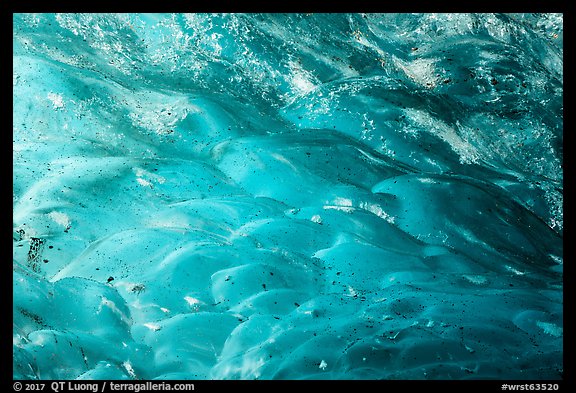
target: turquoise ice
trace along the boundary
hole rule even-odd
[[[13,378],[24,379],[562,379],[563,331],[563,17],[557,14],[14,14],[13,20]]]

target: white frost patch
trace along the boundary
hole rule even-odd
[[[201,112],[199,108],[190,104],[188,99],[180,95],[172,95],[155,92],[139,92],[130,96],[126,96],[126,107],[132,108],[132,112],[128,115],[132,123],[135,127],[141,128],[159,135],[172,135],[178,122],[186,118],[189,113],[197,113]]]
[[[44,334],[36,334],[31,342],[34,345],[38,346],[43,347],[45,342],[46,342],[46,335]]]
[[[245,316],[239,313],[236,313],[232,314],[232,316],[238,319],[245,320],[246,318]],[[273,342],[273,340],[273,339],[268,340],[268,341]],[[272,340],[272,341],[269,341],[271,340]]]
[[[292,208],[294,209],[289,209],[284,212],[285,215],[290,215],[288,214],[294,215],[298,214],[300,211],[300,209],[296,208]]]
[[[163,184],[167,180],[163,177],[153,173],[147,171],[141,168],[136,167],[132,169],[136,176],[136,181],[142,186],[146,186],[152,188],[154,187],[153,182]]]
[[[165,183],[166,179],[164,177],[150,172],[138,167],[134,167],[136,168],[133,168],[133,171],[137,177],[145,177],[156,182],[161,184]]]
[[[315,215],[311,217],[311,221],[319,224],[322,224],[322,219],[320,215]]]
[[[436,184],[438,183],[434,180],[430,178],[426,177],[418,177],[417,180],[422,183],[431,184]]]
[[[348,290],[349,296],[353,297],[357,297],[358,295],[357,291],[352,287],[349,284],[348,286]]]
[[[487,283],[487,279],[483,276],[477,275],[463,275],[463,277],[473,284],[480,285],[485,284]]]
[[[129,361],[125,361],[122,365],[126,370],[132,378],[136,378],[136,375],[132,366],[130,362]]]
[[[374,120],[369,119],[367,114],[365,113],[363,116],[364,120],[362,124],[362,126],[363,130],[362,130],[360,138],[363,140],[369,140],[369,141],[373,139],[373,135],[372,130],[373,132],[376,128],[374,124]]]
[[[168,228],[174,231],[182,233],[186,231],[191,227],[189,222],[188,217],[183,214],[165,214],[153,217],[146,221],[146,225],[150,227],[159,228]]]
[[[171,311],[168,309],[163,307],[159,308],[165,313],[169,313]]]
[[[352,207],[338,206],[327,205],[323,206],[323,209],[328,210],[335,210],[342,211],[347,213],[351,213],[355,211],[356,210]]]
[[[563,328],[556,325],[552,323],[543,322],[541,321],[537,321],[537,326],[541,328],[544,332],[545,333],[551,335],[555,337],[561,337],[563,334]]]
[[[149,323],[145,323],[142,325],[153,331],[157,331],[161,330],[162,327],[158,324],[150,322]]]
[[[305,94],[311,91],[316,87],[314,83],[312,83],[304,73],[295,73],[291,80],[291,86],[301,94]]]
[[[67,228],[71,226],[71,222],[69,217],[65,214],[60,212],[55,211],[51,211],[48,215],[54,222],[60,225],[65,228]]]
[[[272,153],[271,156],[275,159],[289,166],[292,170],[297,171],[299,170],[287,159],[283,156],[279,154],[275,153]]]
[[[319,368],[323,370],[325,370],[327,366],[327,363],[323,360],[322,359],[320,365],[319,363]]]
[[[437,136],[445,142],[449,144],[453,151],[459,155],[461,163],[466,164],[476,163],[480,159],[480,155],[475,147],[466,140],[462,138],[454,128],[442,121],[433,117],[425,111],[409,108],[404,110],[406,118],[411,120],[415,125],[432,134]],[[458,122],[455,126],[459,127]]]
[[[465,344],[464,345],[464,346],[468,352],[473,353],[476,351],[474,349],[470,347]]]
[[[27,340],[22,336],[19,334],[15,334],[13,337],[13,345],[16,346],[21,347],[21,345],[19,345]]]
[[[338,197],[333,200],[335,201],[331,202],[335,205],[341,206],[345,206],[352,207],[353,205],[353,204],[352,200],[345,198]]]
[[[385,212],[379,205],[366,202],[361,202],[360,204],[360,208],[368,211],[387,221],[392,224],[395,222],[395,217],[392,216]]]
[[[113,313],[119,316],[124,323],[129,324],[130,324],[130,321],[128,317],[120,310],[118,308],[113,301],[110,300],[103,296],[101,302],[97,311],[97,314],[101,312],[104,306],[108,307]]]
[[[406,62],[394,56],[393,55],[393,63],[404,72],[408,78],[412,79],[416,83],[427,88],[434,88],[437,84],[437,73],[435,67],[436,59],[418,59]]]
[[[56,110],[64,108],[64,104],[62,95],[51,92],[47,94],[47,98],[52,102],[54,110],[55,109]]]
[[[556,263],[560,265],[563,265],[563,258],[552,254],[549,254],[549,257]]]
[[[291,61],[287,64],[291,72],[291,73],[287,80],[291,87],[294,92],[298,95],[302,95],[307,93],[315,89],[316,85],[313,81],[314,77],[308,72],[302,69],[302,68],[297,62]]]
[[[449,224],[450,228],[451,228],[460,232],[460,233],[467,241],[472,243],[483,244],[483,241],[477,238],[474,234],[474,233],[467,229],[459,227],[456,225],[452,223]],[[446,234],[445,233],[446,238],[445,241],[447,240],[448,235]]]
[[[510,266],[506,265],[505,268],[510,271],[517,275],[524,275],[525,273],[525,272],[520,271]]]
[[[135,180],[142,186],[147,186],[151,188],[153,188],[153,184],[150,182],[142,178],[139,177]]]
[[[352,200],[345,198],[340,197],[336,197],[332,202],[328,201],[326,201],[326,205],[322,206],[326,210],[330,209],[342,211],[349,213],[353,212],[356,209],[352,208],[353,204]]]
[[[184,299],[187,303],[191,306],[197,305],[203,303],[200,300],[189,296],[185,296]]]

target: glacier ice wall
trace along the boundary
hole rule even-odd
[[[20,379],[552,379],[562,378],[563,150],[563,19],[553,14],[13,14],[13,376]]]

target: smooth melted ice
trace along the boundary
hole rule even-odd
[[[562,15],[425,14],[14,14],[13,243],[14,379],[556,379],[562,377],[563,149],[563,24]]]

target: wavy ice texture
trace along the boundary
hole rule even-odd
[[[557,14],[249,14],[14,14],[14,127],[13,131],[14,293],[14,379],[554,379],[562,378],[563,148],[563,18]]]

